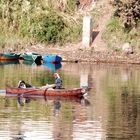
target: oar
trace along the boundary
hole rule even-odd
[[[47,87],[44,91],[44,97],[45,101],[47,101],[46,94],[46,93],[48,89]]]

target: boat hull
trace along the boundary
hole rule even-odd
[[[0,65],[6,65],[19,64],[19,60],[9,60],[11,61],[7,60],[0,60]]]
[[[34,53],[28,54],[26,53],[22,55],[23,59],[27,61],[31,61],[36,62],[41,61],[42,57],[42,56],[36,53]]]
[[[0,60],[5,61],[18,60],[20,58],[20,54],[10,53],[0,53]]]
[[[82,94],[82,89],[80,88],[75,89],[71,89],[65,90],[67,89],[62,89],[48,90],[50,89],[45,90],[39,89],[25,88],[26,89],[20,88],[7,88],[6,90],[6,94],[16,94],[31,95],[39,95],[48,96],[63,97],[71,97],[73,96],[78,97],[82,97],[83,93]]]
[[[48,63],[60,63],[62,60],[63,59],[59,56],[55,55],[44,55],[43,58],[43,62]]]

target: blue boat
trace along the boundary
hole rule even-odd
[[[44,63],[59,63],[63,60],[62,59],[60,56],[56,55],[43,55],[42,58]]]
[[[55,63],[57,64],[53,63],[43,63],[43,67],[48,68],[46,69],[50,70],[54,72],[62,67],[61,63]]]

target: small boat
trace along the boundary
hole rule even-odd
[[[22,55],[23,59],[27,61],[31,61],[38,62],[42,60],[42,56],[40,54],[32,52],[28,52],[26,53],[25,53]]]
[[[83,93],[83,89],[82,88],[68,89],[56,89],[52,90],[46,89],[48,90],[29,88],[7,88],[6,90],[6,94],[15,94],[20,95],[18,94],[27,95],[39,95],[48,96],[63,97],[74,97],[72,96],[77,97],[82,97]]]
[[[62,64],[60,63],[43,63],[43,65],[42,66],[47,69],[53,71],[55,71],[61,68],[62,66]]]
[[[19,60],[10,60],[12,61],[4,60],[0,60],[0,65],[6,65],[19,64]]]
[[[63,60],[62,59],[60,56],[56,55],[43,55],[43,57],[42,58],[44,63],[59,63]]]
[[[20,54],[12,53],[0,53],[0,60],[6,60],[4,61],[9,60],[7,61],[14,60],[18,60],[20,58]]]

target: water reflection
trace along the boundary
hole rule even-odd
[[[140,66],[125,65],[127,66],[122,65],[92,64],[70,63],[68,64],[62,63],[61,71],[59,68],[58,70],[64,83],[64,87],[69,88],[84,86],[90,87],[89,93],[86,99],[63,99],[41,98],[30,98],[30,103],[25,103],[26,97],[23,96],[23,102],[19,97],[19,101],[24,104],[20,109],[17,105],[18,101],[18,97],[13,98],[7,97],[0,97],[0,121],[0,139],[12,139],[19,138],[27,140],[28,139],[38,139],[42,140],[46,139],[51,140],[56,139],[54,140],[62,139],[73,140],[73,139],[77,140],[81,139],[88,140],[100,140],[104,139],[108,140],[117,139],[140,139],[139,131],[140,131]],[[42,67],[32,67],[25,65],[13,65],[9,67],[0,67],[0,76],[1,80],[0,89],[5,89],[5,84],[7,81],[10,82],[12,86],[17,85],[18,79],[23,79],[28,82],[38,87],[47,83],[53,83],[53,72],[47,70]]]
[[[52,112],[54,112],[54,116],[57,116],[59,114],[61,106],[61,103],[59,98],[58,98],[54,100],[53,103],[54,107],[54,111]]]
[[[57,64],[53,63],[55,64],[51,63],[43,63],[43,67],[54,72],[55,72],[62,67],[62,64],[60,63],[55,63]]]
[[[24,106],[26,104],[30,103],[31,99],[29,97],[25,97],[21,94],[19,94],[18,96],[17,94],[17,99],[19,107],[20,106]]]
[[[33,61],[29,61],[25,60],[20,63],[22,63],[26,65],[35,66],[39,66],[43,63],[40,61],[36,61],[38,62]]]

